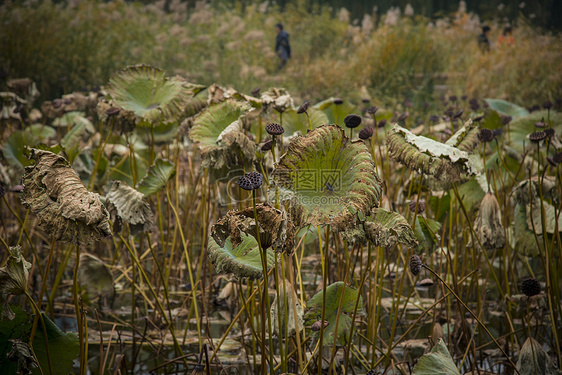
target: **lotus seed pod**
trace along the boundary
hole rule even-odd
[[[547,135],[544,131],[537,131],[528,135],[527,137],[530,141],[534,143],[538,143],[545,139],[546,139]]]
[[[453,95],[449,96],[449,101],[454,102],[458,101],[457,100],[457,96],[456,95]]]
[[[343,104],[343,99],[339,98],[337,98],[333,100],[333,103],[337,105],[339,105]]]
[[[309,101],[304,101],[304,103],[298,108],[297,113],[297,114],[301,114],[307,112],[308,109],[310,104]]]
[[[548,128],[544,130],[544,132],[548,138],[550,138],[554,136],[555,134],[555,130],[552,128]]]
[[[494,138],[496,138],[500,137],[503,133],[504,132],[502,128],[497,128],[492,131],[494,136]]]
[[[387,123],[387,120],[385,119],[380,120],[377,124],[377,127],[380,128],[384,127]]]
[[[281,125],[274,123],[269,123],[265,128],[268,134],[269,133],[271,135],[280,135],[284,133],[284,129]]]
[[[416,276],[420,273],[422,266],[422,262],[419,256],[415,254],[411,256],[410,261],[410,270],[414,276]]]
[[[540,282],[533,278],[528,278],[521,283],[521,290],[526,296],[531,297],[537,295],[541,293],[541,286]]]
[[[429,118],[429,122],[430,121],[434,123],[440,122],[439,121],[439,116],[435,115],[431,115]]]
[[[366,109],[367,114],[368,113],[371,114],[375,114],[378,110],[379,108],[377,106],[373,106]]]
[[[459,110],[458,112],[454,113],[452,117],[456,119],[456,118],[460,118],[464,112],[463,110]]]
[[[545,101],[542,105],[543,108],[549,110],[551,107],[552,109],[553,103],[550,101]]]
[[[366,140],[372,137],[374,130],[372,127],[366,127],[360,131],[359,136],[360,139]]]
[[[345,126],[349,128],[355,128],[359,126],[360,125],[362,120],[361,116],[354,114],[348,114],[344,119]]]
[[[409,208],[412,213],[415,213],[416,209],[416,205],[417,207],[417,213],[420,214],[424,212],[425,210],[426,205],[424,200],[420,200],[414,199],[409,204]]]
[[[492,131],[492,130],[485,128],[481,128],[479,134],[478,133],[478,138],[481,142],[485,143],[490,142],[494,139],[494,135]]]
[[[409,116],[409,112],[406,112],[402,114],[398,117],[398,121],[405,121]]]
[[[484,114],[483,114],[476,116],[472,119],[474,123],[475,122],[479,122],[484,118]]]
[[[106,115],[109,116],[114,116],[119,114],[121,110],[119,107],[111,107],[105,111]]]
[[[541,121],[534,123],[535,127],[540,128],[544,128],[548,126],[548,124],[544,121],[544,117],[542,117]]]
[[[557,163],[557,164],[562,163],[562,152],[560,152],[556,154],[552,157],[553,161]]]
[[[271,140],[267,140],[261,147],[261,151],[266,152],[271,150],[273,146],[273,141]]]
[[[317,320],[319,321],[314,322],[311,327],[311,330],[316,332],[321,330],[322,324],[321,320]],[[324,327],[326,327],[329,325],[329,321],[325,320],[324,321]]]
[[[512,116],[507,116],[508,115],[504,116],[501,116],[501,122],[503,126],[504,124],[504,126],[509,124],[512,120]]]
[[[256,190],[262,185],[263,181],[263,176],[261,173],[253,171],[253,172],[248,173],[243,176],[238,180],[238,184],[242,189],[250,191],[252,190]]]
[[[251,95],[257,98],[259,98],[260,94],[261,87],[257,87],[255,88],[251,91]]]

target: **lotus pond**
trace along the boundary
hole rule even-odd
[[[558,374],[561,362],[562,210],[562,118],[559,101],[528,109],[500,99],[470,99],[447,94],[436,100],[436,107],[377,108],[371,96],[358,103],[334,96],[315,103],[293,98],[288,90],[276,87],[245,93],[228,86],[198,84],[147,65],[135,65],[116,72],[100,90],[73,93],[33,106],[34,86],[2,93],[0,188],[0,302],[0,372],[28,374],[266,374]]]

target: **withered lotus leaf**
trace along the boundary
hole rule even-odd
[[[441,181],[453,182],[461,180],[464,175],[476,175],[477,171],[470,159],[468,153],[459,149],[423,136],[417,136],[413,134],[408,130],[397,125],[394,125],[394,133],[389,135],[386,142],[391,157],[400,163],[415,171],[432,176]]]
[[[24,188],[22,198],[23,205],[39,217],[39,225],[43,227],[44,231],[57,240],[78,245],[88,245],[112,234],[108,220],[109,216],[108,212],[101,202],[98,194],[88,191],[77,174],[70,166],[65,158],[48,151],[36,149],[31,149],[29,158],[34,160],[37,164],[25,168],[23,179]]]
[[[398,213],[385,210],[381,208],[374,208],[371,215],[365,222],[364,227],[367,239],[377,246],[389,247],[397,243],[401,243],[411,247],[417,246],[418,242],[410,225],[404,217]]]
[[[298,136],[292,139],[287,152],[281,158],[273,174],[273,179],[283,193],[282,202],[287,205],[292,218],[300,225],[314,225],[331,224],[335,230],[342,230],[355,223],[357,218],[363,221],[372,208],[378,205],[381,192],[381,183],[376,173],[374,162],[371,155],[362,140],[352,141],[344,135],[343,129],[335,125],[320,126],[303,136]]]
[[[488,192],[484,197],[481,203],[479,211],[476,219],[473,228],[483,247],[490,250],[504,247],[506,242],[504,232],[504,228],[501,222],[501,211],[497,200],[493,193]]]
[[[124,182],[118,181],[114,181],[113,186],[106,196],[106,202],[108,210],[112,217],[114,223],[121,221],[128,223],[132,234],[136,234],[151,229],[154,221],[153,214],[147,201],[144,194],[129,186]],[[116,231],[116,227],[114,224],[114,231]]]

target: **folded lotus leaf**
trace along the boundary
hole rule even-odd
[[[357,317],[365,314],[361,296],[357,290],[348,286],[343,282],[337,282],[327,286],[325,291],[326,295],[325,302],[325,320],[330,323],[324,328],[322,346],[332,346],[336,336],[336,345],[341,346],[349,342],[350,338],[350,331],[353,323],[352,319],[355,309]],[[312,323],[321,319],[323,307],[323,295],[324,291],[320,291],[307,302],[307,311],[305,315],[305,322]],[[319,331],[312,332],[312,336],[318,338],[319,336]],[[341,301],[341,312],[338,319],[338,310]],[[336,320],[338,321],[336,332]]]
[[[136,234],[140,232],[151,230],[154,222],[153,214],[147,201],[144,194],[129,186],[124,182],[118,181],[114,181],[111,189],[106,196],[106,204],[109,212],[113,219],[114,223],[118,220],[128,223],[132,234]],[[114,231],[117,228],[114,226]]]
[[[174,176],[176,171],[174,163],[166,159],[157,158],[152,165],[148,167],[146,174],[138,184],[137,190],[145,196],[149,196],[161,190],[167,184],[168,180]]]
[[[113,103],[105,99],[106,100],[100,100],[97,104],[97,108],[96,108],[98,116],[101,120],[115,132],[122,133],[128,133],[133,131],[136,127],[137,122],[140,120],[133,111],[126,110],[119,107]],[[114,107],[118,108],[120,109],[118,113],[111,116],[107,115],[107,111]]]
[[[230,237],[228,237],[224,240],[223,245],[219,245],[211,235],[209,238],[207,249],[209,256],[215,267],[217,273],[230,273],[240,278],[259,279],[263,278],[263,269],[258,241],[251,235],[241,233],[238,244],[234,245]],[[266,258],[268,270],[272,268],[274,264],[274,254],[269,250],[264,250]]]
[[[356,110],[357,112],[357,107],[348,101],[346,100],[341,103],[339,98],[331,97],[314,105],[312,109],[317,109],[323,112],[327,117],[329,121],[328,123],[340,125],[344,125],[344,120],[346,115],[354,113]],[[380,116],[376,117],[380,120]],[[374,125],[374,122],[371,124]]]
[[[418,243],[411,227],[406,219],[398,213],[385,210],[381,208],[374,208],[372,213],[363,224],[367,239],[377,246],[389,247],[397,243],[401,243],[414,248]]]
[[[416,253],[419,254],[426,253],[426,256],[430,256],[439,244],[440,244],[441,238],[439,234],[439,230],[441,229],[441,223],[437,221],[418,215],[415,222],[414,229],[415,236],[419,243],[415,248]]]
[[[279,336],[285,337],[294,335],[298,330],[298,332],[302,331],[304,323],[303,314],[303,310],[297,295],[291,284],[286,280],[279,282],[279,298],[275,297],[270,310],[270,313],[273,318],[273,333]],[[285,333],[285,324],[287,327],[287,333]]]
[[[78,278],[79,284],[87,290],[91,297],[102,296],[107,296],[112,297],[114,294],[114,283],[112,274],[105,263],[100,259],[92,254],[82,253],[80,259],[78,270]]]
[[[426,137],[413,135],[409,130],[396,125],[394,127],[394,133],[388,136],[386,143],[392,158],[408,167],[409,169],[433,176],[441,181],[451,182],[460,181],[463,175],[476,175],[478,172],[469,158],[469,154],[456,148],[431,139]]]
[[[474,124],[470,118],[462,127],[445,142],[446,145],[456,148],[467,153],[471,153],[476,146],[479,142],[478,136],[480,128]]]
[[[504,228],[501,222],[501,211],[497,199],[492,193],[487,192],[481,202],[479,211],[473,225],[473,229],[481,244],[484,248],[490,250],[502,248],[506,245]]]
[[[277,252],[287,251],[292,252],[297,229],[292,221],[288,219],[286,212],[275,208],[267,202],[256,205],[256,209],[260,231],[260,237],[262,248],[266,249],[273,246]],[[228,237],[235,247],[240,243],[243,234],[249,234],[256,237],[257,235],[253,206],[239,211],[229,211],[224,217],[220,218],[212,228],[211,235],[221,247]]]
[[[556,366],[556,365],[540,343],[531,337],[529,337],[521,348],[518,361],[516,367],[521,375],[560,375],[562,373]]]
[[[261,99],[262,103],[266,110],[272,108],[279,112],[283,112],[294,107],[294,103],[292,98],[288,92],[285,88],[270,88],[261,95]]]
[[[540,189],[542,189],[542,196],[546,198],[551,198],[555,196],[557,183],[556,178],[549,176],[535,176],[530,179],[522,180],[517,186],[513,188],[510,194],[511,198],[513,198],[516,203],[526,205],[530,203],[538,198],[539,185],[539,181],[541,181],[540,185]]]
[[[537,198],[530,204],[526,205],[527,227],[531,229],[534,228],[534,232],[538,234],[543,234],[543,209],[544,211],[544,218],[545,226],[544,230],[549,234],[554,234],[557,230],[562,232],[562,216],[558,210],[558,217],[554,206],[543,200],[541,203],[541,200]]]
[[[109,214],[101,202],[98,194],[89,192],[83,184],[77,174],[70,166],[66,159],[51,152],[31,148],[30,157],[37,163],[33,166],[26,167],[23,182],[24,188],[21,202],[29,209],[38,216],[40,226],[55,239],[77,245],[87,245],[111,235],[111,231],[108,220]]]
[[[29,271],[31,267],[31,263],[27,262],[21,253],[21,246],[9,247],[9,256],[6,265],[0,269],[0,295],[19,295],[24,293],[27,291],[27,287],[29,275]]]
[[[128,67],[114,74],[110,79],[106,90],[116,104],[127,111],[132,111],[138,116],[152,124],[160,122],[172,122],[180,120],[184,115],[186,108],[192,97],[205,87],[191,84],[179,77],[166,77],[164,71],[148,65],[137,65]]]
[[[492,109],[504,115],[511,116],[514,118],[521,117],[525,117],[530,114],[528,110],[513,103],[500,99],[495,99],[487,98],[483,100],[485,100],[490,107]]]
[[[282,196],[293,219],[299,225],[314,225],[331,224],[335,230],[342,230],[354,224],[358,218],[363,220],[369,213],[371,208],[377,206],[381,192],[381,183],[377,175],[372,157],[363,141],[352,141],[344,135],[343,129],[335,125],[320,126],[306,135],[293,138],[286,153],[282,156],[273,174],[273,179],[280,189],[290,193]]]
[[[442,338],[438,340],[431,352],[426,354],[421,357],[415,367],[414,367],[412,375],[432,375],[436,374],[461,375],[453,360]]]

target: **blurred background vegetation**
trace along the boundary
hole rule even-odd
[[[106,82],[111,74],[127,65],[145,63],[163,68],[170,75],[179,74],[196,83],[232,85],[247,93],[256,87],[285,86],[296,99],[320,100],[332,96],[342,96],[356,101],[373,95],[380,104],[393,105],[408,99],[417,107],[445,93],[481,98],[488,97],[503,98],[528,107],[562,97],[562,78],[559,67],[562,55],[559,19],[553,19],[560,2],[544,0],[527,4],[516,1],[471,1],[469,5],[455,1],[365,1],[344,2],[339,0],[262,2],[161,0],[156,2],[45,1],[5,2],[0,8],[0,67],[11,78],[28,77],[36,81],[44,99],[52,99],[73,91],[90,89]],[[283,22],[291,36],[293,57],[283,72],[277,72],[277,58],[274,51],[274,24]],[[483,54],[477,47],[476,39],[483,24],[491,25],[492,52]],[[495,43],[504,26],[514,25],[515,47],[501,47]]]

